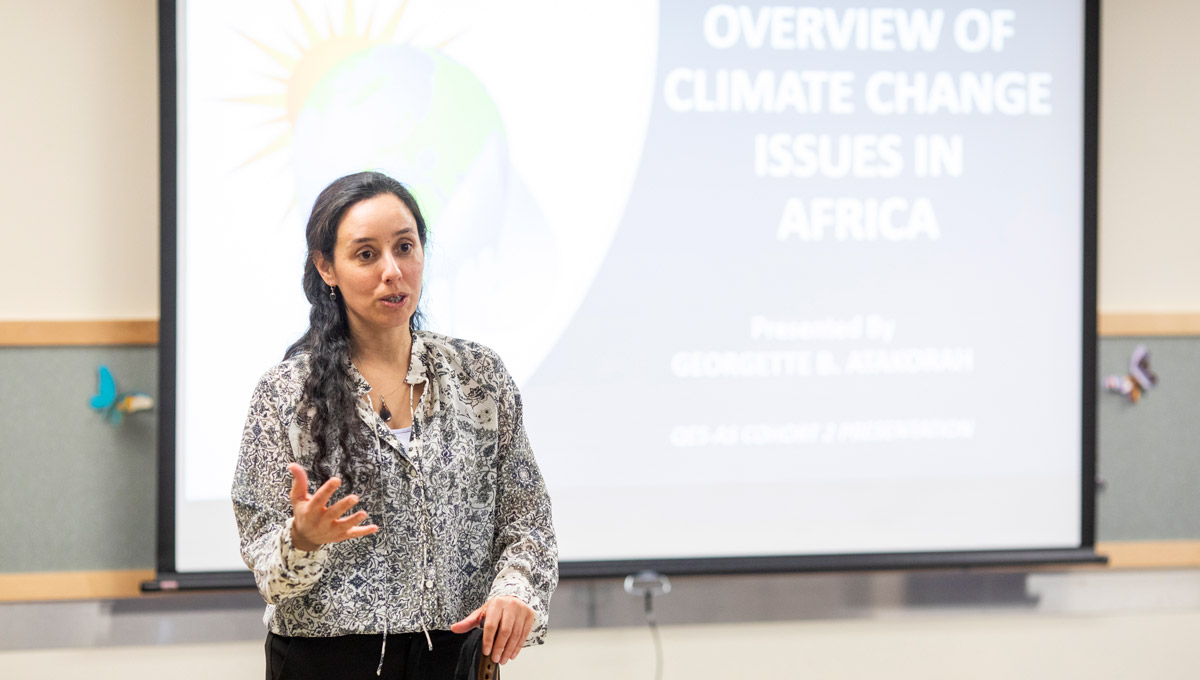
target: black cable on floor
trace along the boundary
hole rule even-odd
[[[645,613],[648,625],[650,629],[655,647],[656,668],[655,675],[655,680],[662,680],[663,674],[663,654],[660,636],[656,619],[653,609],[653,594],[648,591],[645,594]]]

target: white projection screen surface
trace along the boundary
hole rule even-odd
[[[431,229],[421,298],[430,330],[483,343],[500,353],[522,391],[526,427],[552,496],[564,575],[618,574],[638,565],[687,572],[1092,560],[1094,458],[1096,3],[1031,0],[950,5],[907,2],[800,5],[617,0],[611,2],[392,0],[163,1],[160,6],[163,74],[163,269],[159,575],[245,577],[230,500],[231,479],[252,388],[306,327],[308,306],[301,288],[305,223],[317,192],[335,177],[362,170],[382,170],[412,187]]]

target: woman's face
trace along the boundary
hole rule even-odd
[[[418,235],[416,221],[403,202],[393,194],[382,194],[354,204],[346,211],[338,228],[332,263],[321,255],[316,255],[316,265],[325,283],[338,288],[344,300],[352,332],[365,333],[407,326],[420,298],[424,253]]]

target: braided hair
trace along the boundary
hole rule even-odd
[[[415,199],[403,184],[380,172],[361,172],[339,178],[326,187],[317,197],[306,228],[307,252],[302,282],[305,294],[311,306],[309,328],[285,353],[285,360],[305,352],[309,354],[309,372],[302,389],[301,404],[314,411],[308,429],[317,450],[310,473],[318,486],[333,476],[340,476],[348,489],[355,486],[350,458],[365,447],[357,423],[356,407],[357,393],[348,368],[353,348],[344,301],[339,291],[333,299],[315,264],[317,253],[332,263],[340,223],[348,209],[361,201],[385,194],[392,194],[402,201],[415,219],[419,241],[424,249],[427,235],[426,224]],[[419,308],[409,320],[410,330],[421,328],[424,318]],[[338,448],[343,452],[340,465],[335,470],[331,459]]]

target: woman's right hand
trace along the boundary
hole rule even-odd
[[[335,477],[329,479],[311,496],[308,492],[308,477],[303,467],[296,463],[290,463],[288,468],[294,479],[290,493],[290,500],[293,510],[293,521],[291,533],[292,543],[296,549],[308,551],[315,550],[324,544],[334,543],[375,533],[379,529],[375,524],[358,526],[368,518],[364,510],[345,517],[341,517],[359,502],[358,496],[351,494],[331,506],[326,505],[342,481]]]

